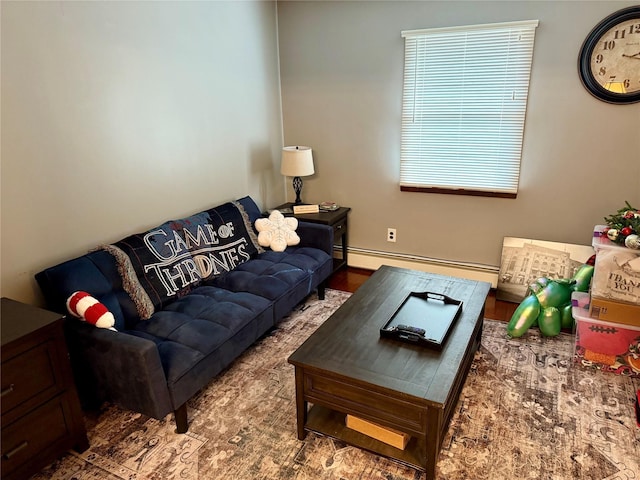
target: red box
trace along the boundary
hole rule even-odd
[[[574,355],[574,359],[581,364],[617,374],[640,378],[640,327],[597,320],[589,316],[589,293],[575,292],[572,296],[572,313],[577,325]]]

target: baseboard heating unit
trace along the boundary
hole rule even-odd
[[[387,265],[417,270],[436,274],[447,275],[479,281],[491,282],[492,288],[496,288],[499,270],[499,266],[478,264],[445,260],[391,252],[386,252],[352,247],[348,247],[348,266],[376,271],[382,265]]]

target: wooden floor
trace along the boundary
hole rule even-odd
[[[374,271],[350,267],[339,269],[331,276],[328,283],[328,287],[336,290],[347,291],[352,293],[356,291],[358,287],[364,283]],[[494,290],[491,290],[485,306],[485,318],[496,320],[509,321],[518,304],[496,300]]]

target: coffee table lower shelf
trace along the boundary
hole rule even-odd
[[[349,428],[345,424],[346,414],[318,405],[312,405],[308,412],[305,430],[330,437],[347,443],[351,445],[394,460],[421,471],[426,471],[425,465],[426,461],[425,454],[425,449],[418,438],[412,436],[404,450],[399,449]]]

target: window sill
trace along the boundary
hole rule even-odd
[[[517,193],[494,192],[477,190],[463,189],[452,189],[432,187],[417,187],[401,186],[400,190],[404,192],[425,193],[450,194],[455,195],[481,196],[485,197],[504,198],[514,199],[517,198]]]

